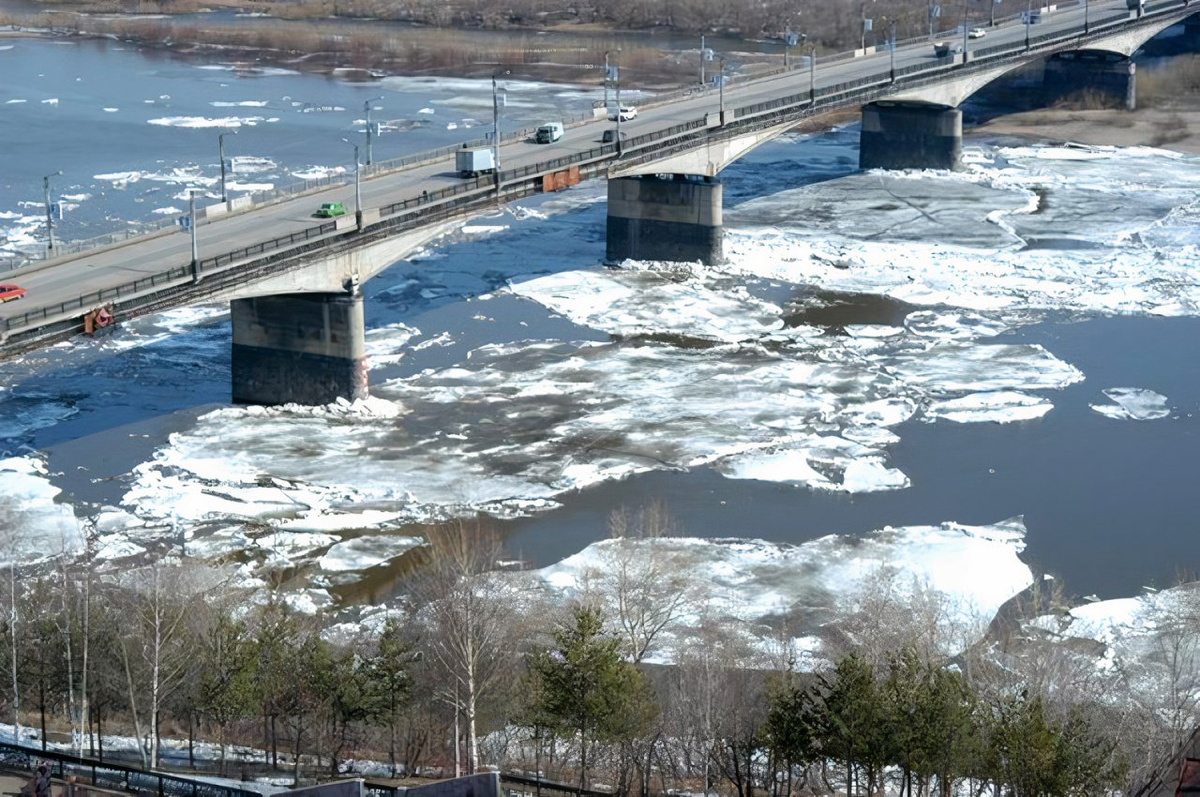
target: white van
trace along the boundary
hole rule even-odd
[[[541,125],[537,130],[536,135],[536,143],[552,143],[562,138],[564,132],[562,122],[552,122]]]

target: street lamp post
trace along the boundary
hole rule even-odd
[[[705,45],[705,37],[702,33],[700,41],[700,83],[701,87],[704,87],[706,82],[705,65],[707,51]]]
[[[500,156],[499,106],[496,73],[492,77],[493,117],[493,164],[496,192],[499,198],[501,188],[500,183],[500,171],[501,167]],[[500,74],[506,74],[510,71],[506,70]],[[619,91],[618,90],[617,100],[619,104]]]
[[[719,121],[723,126],[724,122],[724,112],[725,114],[724,99],[725,72],[723,59],[719,64],[719,80],[718,84],[719,88],[719,107],[721,120]]]
[[[371,103],[385,98],[382,96],[377,96],[364,101],[365,121],[366,128],[365,132],[366,150],[365,148],[366,165],[370,166],[373,162],[372,155],[372,138],[373,134],[371,122]]]
[[[965,1],[964,3],[963,10],[963,61],[965,65],[968,58],[969,34],[969,22],[968,9]]]
[[[893,19],[889,25],[889,29],[890,77],[890,81],[894,83],[896,79],[895,64],[896,34],[897,22]]]
[[[607,115],[609,107],[609,81],[610,63],[609,65],[610,51],[604,52],[604,73],[603,77],[604,97],[604,104],[605,114]]]
[[[61,175],[63,171],[59,170],[43,177],[44,186],[44,197],[46,213],[48,241],[47,252],[48,256],[53,255],[55,246],[53,230],[52,205],[50,199],[50,190],[49,183],[50,177]]]
[[[188,226],[190,234],[191,262],[193,272],[193,281],[198,283],[200,279],[196,215],[195,196],[198,189],[188,188],[189,198],[189,209]]]
[[[816,52],[816,45],[814,41],[810,46],[809,62],[810,64],[810,103],[815,103],[815,74]]]
[[[865,44],[865,36],[867,29],[867,19],[865,16],[865,1],[860,6],[861,29],[860,34],[860,49],[865,52],[866,47]]]
[[[1000,0],[990,0],[989,7],[990,11],[989,20],[989,27],[995,27],[995,10],[997,5],[999,4]]]
[[[359,145],[351,141],[343,136],[342,140],[352,146],[354,150],[355,168],[354,172],[355,182],[355,216],[357,229],[361,231],[363,227],[363,218],[361,196],[360,168]]]
[[[622,115],[622,111],[620,99],[620,85],[619,81],[620,71],[619,65],[614,70],[614,85],[616,112],[616,148],[617,156],[620,157],[622,150],[622,134],[621,129]]]
[[[1027,10],[1025,16],[1025,49],[1027,52],[1030,48],[1030,26],[1032,19],[1032,0],[1027,0]]]
[[[1084,30],[1085,36],[1089,31],[1089,27],[1088,0],[1084,0]]]
[[[225,161],[223,151],[223,139],[226,134],[237,135],[237,130],[221,132],[218,137],[219,156],[220,166],[220,194],[222,202],[227,202],[226,183],[226,172]]]

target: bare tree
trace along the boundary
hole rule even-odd
[[[481,700],[514,674],[516,635],[514,631],[518,615],[519,598],[512,581],[492,572],[501,556],[502,547],[494,532],[477,523],[458,522],[428,531],[430,565],[414,582],[415,612],[427,635],[426,646],[450,680],[439,693],[464,718],[467,747],[467,773],[478,771],[479,755],[477,722]]]
[[[158,563],[122,574],[120,580],[129,620],[128,633],[119,635],[119,649],[126,679],[130,711],[144,766],[157,766],[159,759],[159,734],[160,716],[167,698],[179,685],[192,659],[192,646],[187,644],[188,618],[223,579],[219,572],[193,565],[173,566]]]
[[[695,581],[688,576],[692,558],[683,541],[674,539],[677,535],[674,523],[664,505],[653,503],[635,512],[624,509],[614,511],[609,518],[610,539],[599,548],[600,565],[584,574],[584,586],[589,598],[600,602],[605,614],[617,627],[626,653],[634,663],[640,663],[659,641],[663,632],[687,610],[700,601]]]

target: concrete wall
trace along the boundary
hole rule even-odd
[[[500,797],[499,774],[493,772],[467,776],[440,781],[426,785],[406,788],[405,797]]]
[[[364,338],[364,314],[361,294],[293,294],[231,301],[232,330],[233,334],[231,368],[233,402],[271,405],[289,403],[312,405],[326,404],[341,398],[352,400],[368,396]]]
[[[1088,50],[1055,54],[1046,62],[1043,79],[1044,100],[1048,105],[1064,98],[1078,97],[1087,99],[1090,106],[1097,98],[1108,107],[1130,110],[1136,109],[1136,90],[1135,65],[1129,58],[1116,53]]]
[[[308,787],[287,790],[274,793],[273,797],[362,797],[364,790],[364,779],[349,779],[341,781],[321,784]]]
[[[860,146],[860,169],[953,169],[958,167],[962,146],[962,113],[959,109],[939,105],[909,102],[880,101],[863,106]]]
[[[608,179],[607,258],[611,263],[627,259],[691,262],[697,261],[711,265],[723,260],[722,199],[722,184],[716,178],[693,178],[678,175],[670,177],[634,177]]]

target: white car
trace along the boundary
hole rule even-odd
[[[635,118],[638,112],[636,107],[628,106],[622,106],[616,111],[609,110],[608,119],[611,121],[617,121],[619,116],[620,121],[629,121]]]
[[[975,27],[968,30],[968,37],[972,39],[982,38],[986,36],[987,32],[985,28],[979,27]]]

